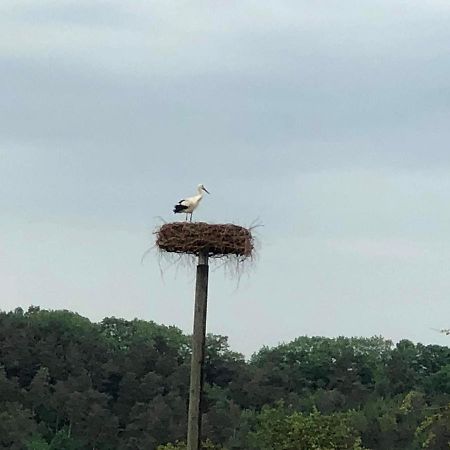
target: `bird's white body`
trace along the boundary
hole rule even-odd
[[[175,204],[174,213],[185,213],[187,221],[187,215],[190,214],[190,219],[192,222],[192,215],[193,211],[197,208],[203,197],[203,193],[205,192],[209,193],[203,185],[204,184],[199,184],[197,188],[197,195],[180,200],[176,206]]]
[[[203,197],[203,194],[199,194],[182,200],[178,203],[186,207],[183,212],[186,213],[191,213],[196,209]]]

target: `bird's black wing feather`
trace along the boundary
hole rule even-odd
[[[173,212],[176,213],[181,213],[188,208],[188,206],[180,204],[178,204],[174,206],[174,208]]]

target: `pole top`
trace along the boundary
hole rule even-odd
[[[207,250],[205,251],[200,251],[198,255],[198,265],[208,265],[208,252]]]

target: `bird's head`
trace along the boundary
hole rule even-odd
[[[199,184],[198,186],[198,190],[199,192],[204,191],[209,194],[210,194],[208,190],[207,190],[203,184]]]

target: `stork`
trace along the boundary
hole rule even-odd
[[[189,214],[191,223],[192,221],[192,215],[194,210],[196,209],[203,197],[203,192],[209,193],[207,189],[205,188],[203,184],[199,184],[197,188],[197,195],[180,200],[178,204],[174,208],[173,213],[186,213],[186,222]]]

